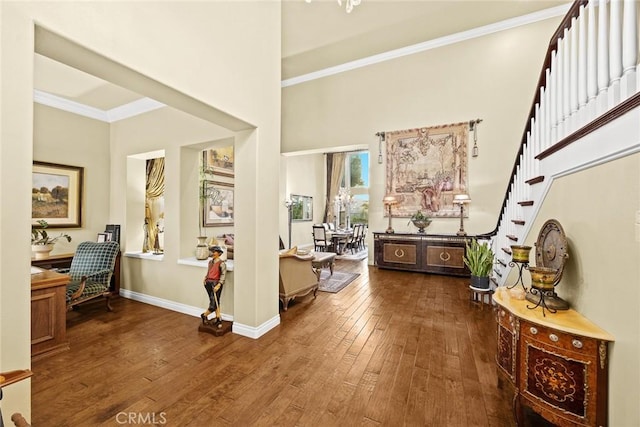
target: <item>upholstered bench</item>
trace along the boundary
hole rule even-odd
[[[312,267],[319,281],[320,279],[321,269],[329,267],[331,276],[333,273],[336,253],[330,252],[314,252],[314,258],[312,262]]]

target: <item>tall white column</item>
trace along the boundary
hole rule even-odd
[[[596,114],[602,114],[608,109],[606,93],[609,85],[609,69],[608,62],[609,58],[608,39],[608,12],[606,0],[599,0],[598,15],[598,29],[597,52],[597,72],[598,94],[597,109]]]
[[[556,104],[557,130],[556,135],[558,141],[564,137],[564,115],[563,110],[564,86],[564,43],[561,38],[557,43],[558,48],[557,55],[556,92]]]
[[[589,102],[591,102],[596,97],[598,90],[597,77],[598,79],[597,66],[597,58],[596,41],[597,37],[596,14],[595,6],[596,0],[590,0],[588,4],[588,19],[587,52],[587,91]]]
[[[578,87],[579,79],[578,70],[578,50],[579,32],[576,16],[571,21],[571,31],[569,32],[571,41],[570,62],[570,114],[572,115],[576,113],[578,108]]]
[[[587,61],[588,57],[587,50],[587,33],[586,29],[587,23],[587,19],[584,6],[581,6],[578,21],[578,100],[579,108],[581,109],[586,105],[587,99]]]
[[[610,84],[620,79],[622,72],[622,33],[621,10],[621,0],[610,0],[610,33],[609,46],[610,52],[609,67],[611,83]]]
[[[569,33],[568,29],[565,28],[563,38],[564,45],[563,54],[563,117],[565,125],[565,135],[570,134],[569,118],[571,111],[571,66],[572,68],[571,59],[571,47]]]
[[[622,44],[623,48],[622,55],[622,60],[623,74],[621,87],[623,99],[625,99],[634,94],[638,90],[636,79],[638,56],[638,32],[637,9],[637,4],[636,0],[624,0]]]
[[[558,140],[557,135],[558,118],[557,113],[557,94],[558,90],[557,85],[557,78],[558,72],[557,68],[556,51],[552,51],[551,56],[551,65],[550,74],[551,78],[550,83],[550,94],[549,99],[550,109],[550,134],[549,145],[554,144]]]

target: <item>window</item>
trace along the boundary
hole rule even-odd
[[[346,193],[349,201],[349,207],[348,212],[349,218],[348,222],[350,226],[356,223],[368,224],[369,190],[369,153],[365,151],[348,153],[345,159],[345,172],[341,186],[342,194]]]

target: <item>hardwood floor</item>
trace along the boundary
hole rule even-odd
[[[32,364],[32,425],[37,426],[101,426],[134,425],[199,426],[340,426],[351,425],[378,426],[513,426],[510,392],[498,388],[495,364],[495,330],[492,311],[469,304],[468,279],[384,270],[366,266],[366,262],[336,261],[336,270],[360,272],[359,278],[337,294],[319,292],[315,301],[311,295],[292,302],[287,312],[281,312],[281,325],[255,341],[232,333],[217,337],[197,331],[200,319],[121,298],[113,302],[114,312],[106,312],[101,302],[68,313],[67,327],[72,350]],[[203,308],[207,298],[203,289]]]

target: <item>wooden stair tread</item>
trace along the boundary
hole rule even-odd
[[[493,282],[497,287],[498,285],[498,281],[494,278],[496,277],[492,277],[490,278],[491,282]]]
[[[513,235],[508,235],[506,236],[509,240],[516,241],[518,240],[518,237]]]
[[[500,277],[502,277],[502,273],[499,270],[495,269],[494,268],[494,273]]]
[[[516,224],[517,225],[524,225],[525,223],[525,221],[523,220],[518,220],[514,219],[513,221],[512,219],[512,223]]]
[[[543,182],[545,178],[544,176],[538,176],[536,177],[535,177],[525,181],[526,184],[532,185],[538,183]]]
[[[534,203],[534,201],[530,200],[526,201],[521,201],[517,203],[521,206],[532,206]]]
[[[510,255],[512,255],[512,252],[510,248],[502,248],[502,251]]]
[[[507,263],[501,259],[498,258],[497,260],[499,264],[503,266],[504,267],[508,266],[507,265]]]

